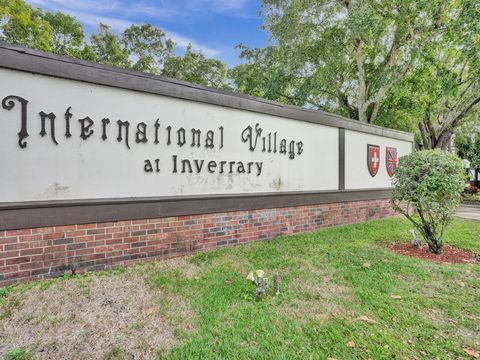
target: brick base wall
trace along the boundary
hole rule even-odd
[[[393,215],[388,199],[376,200],[245,211],[139,220],[64,226],[6,231],[0,231],[0,287],[19,282],[58,276],[65,273],[100,270],[117,265],[127,265],[140,260],[168,258],[216,248],[276,237],[280,235],[313,231],[319,228],[381,218]]]

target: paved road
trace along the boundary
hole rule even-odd
[[[461,204],[457,212],[457,216],[463,218],[475,220],[479,220],[480,222],[480,204],[474,204],[476,205],[470,204]]]

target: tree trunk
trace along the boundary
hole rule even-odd
[[[435,145],[435,148],[441,149],[445,151],[448,150],[448,147],[450,144],[452,136],[452,132],[448,130],[447,130],[443,132],[438,139]]]
[[[428,241],[428,246],[430,251],[437,255],[440,255],[442,252],[442,247],[443,245],[435,241],[436,242],[432,242]]]
[[[438,240],[437,236],[434,233],[430,228],[429,226],[424,226],[423,229],[423,234],[426,241],[428,245],[430,251],[438,255],[442,253],[442,246],[443,246],[442,242]]]
[[[367,112],[368,106],[367,102],[368,94],[368,89],[366,77],[366,73],[364,65],[363,45],[362,40],[358,38],[354,40],[355,55],[358,73],[358,79],[359,83],[358,88],[358,101],[357,99],[358,117],[359,121],[365,123],[368,121]]]

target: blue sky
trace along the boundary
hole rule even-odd
[[[60,11],[76,17],[84,26],[87,36],[95,31],[98,23],[102,22],[110,25],[115,32],[120,32],[130,24],[151,23],[165,31],[180,49],[185,48],[190,42],[196,50],[200,50],[207,56],[219,59],[232,66],[240,62],[238,56],[240,51],[233,49],[237,44],[243,43],[250,47],[263,47],[267,41],[267,34],[258,28],[263,21],[259,16],[260,0],[112,0],[108,1],[92,0],[27,0],[32,6],[37,7],[50,11]]]

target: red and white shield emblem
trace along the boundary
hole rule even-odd
[[[371,176],[373,177],[378,173],[380,161],[380,147],[381,146],[368,144],[367,147],[367,158],[368,170]]]
[[[394,170],[396,169],[398,160],[397,159],[397,149],[392,147],[386,147],[386,169],[389,176],[392,177],[393,175]]]

